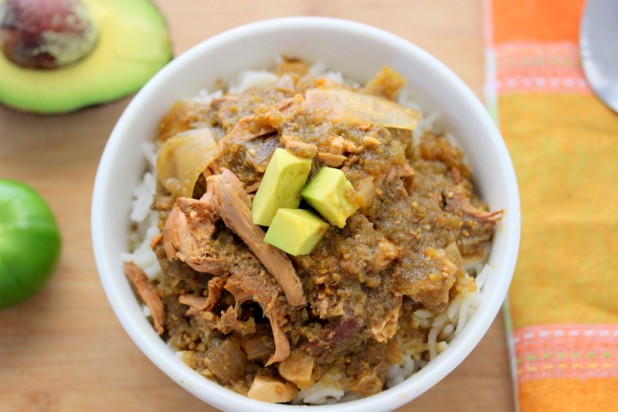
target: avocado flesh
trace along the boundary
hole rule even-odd
[[[300,192],[306,181],[311,169],[312,163],[311,159],[298,157],[284,149],[278,147],[273,154],[264,174],[262,181],[254,198],[252,205],[252,217],[253,223],[263,226],[269,226],[278,209],[283,208],[298,208],[301,199]]]
[[[172,59],[171,45],[165,20],[151,0],[84,0],[95,23],[99,27],[98,41],[93,50],[81,60],[68,66],[54,70],[25,69],[13,63],[0,52],[0,103],[22,111],[42,113],[56,113],[69,112],[84,107],[120,99],[138,90],[158,71]]]
[[[347,179],[343,171],[339,169],[328,167],[323,167],[317,174],[306,186],[301,193],[302,198],[330,223],[340,228],[345,226],[347,218],[356,212],[360,206],[360,202],[357,194],[352,185]]]
[[[282,208],[277,211],[265,236],[264,240],[268,243],[289,254],[295,256],[310,254],[328,229],[329,225],[313,213],[309,211],[301,209],[290,209]]]

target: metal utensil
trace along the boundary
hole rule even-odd
[[[587,0],[581,22],[579,43],[581,62],[584,73],[594,93],[609,107],[618,113],[618,0]]]

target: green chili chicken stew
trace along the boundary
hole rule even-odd
[[[125,273],[140,297],[156,331],[195,371],[227,388],[251,398],[270,402],[308,404],[365,397],[397,384],[437,356],[462,327],[479,297],[477,279],[501,211],[490,212],[476,194],[463,154],[450,135],[438,131],[400,96],[406,79],[387,66],[362,87],[297,59],[281,59],[272,72],[253,72],[241,84],[213,94],[202,93],[193,99],[178,101],[162,119],[152,152],[157,157],[150,172],[153,190],[134,232],[149,224],[148,236],[141,236],[125,259]],[[151,268],[139,263],[138,254],[146,252],[157,256]]]

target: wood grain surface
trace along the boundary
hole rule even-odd
[[[0,311],[0,411],[210,411],[214,410],[179,387],[159,370],[137,349],[114,316],[101,287],[94,262],[90,233],[90,212],[92,188],[98,162],[107,139],[116,121],[131,98],[61,116],[35,116],[0,108],[0,177],[18,179],[35,187],[49,202],[58,219],[63,238],[63,250],[60,263],[48,285],[36,296],[23,304]],[[157,0],[158,4],[167,17],[176,56],[206,38],[234,26],[266,18],[297,15],[315,15],[348,18],[386,29],[419,45],[447,64],[481,98],[483,83],[482,11],[479,0],[410,0],[388,1],[366,0],[227,0]],[[513,411],[514,405],[503,320],[500,315],[477,348],[455,371],[421,397],[399,411]]]

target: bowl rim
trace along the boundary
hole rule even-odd
[[[514,169],[504,141],[485,107],[463,81],[442,63],[420,47],[403,38],[379,28],[362,23],[338,18],[301,16],[276,18],[258,21],[227,30],[204,40],[177,57],[161,70],[137,93],[121,115],[111,134],[104,150],[97,170],[92,198],[91,219],[91,233],[96,264],[100,280],[114,313],[126,332],[143,353],[160,369],[182,387],[203,401],[228,410],[245,410],[252,407],[255,411],[289,411],[298,406],[273,404],[253,400],[229,390],[205,378],[174,357],[160,355],[165,351],[171,351],[159,337],[160,344],[145,339],[144,325],[127,315],[130,310],[120,296],[118,286],[108,274],[114,269],[104,254],[107,240],[103,206],[106,200],[106,189],[110,184],[108,170],[122,144],[123,131],[138,112],[138,108],[151,97],[174,72],[179,67],[201,55],[217,45],[231,42],[255,33],[286,30],[297,28],[322,30],[349,31],[366,36],[372,36],[401,49],[403,53],[415,55],[443,77],[453,89],[469,101],[484,129],[488,132],[503,163],[503,169],[508,190],[508,222],[510,230],[505,247],[505,258],[501,265],[504,278],[492,295],[485,296],[477,311],[483,310],[482,316],[473,316],[459,336],[456,346],[450,346],[426,366],[398,385],[370,397],[334,405],[302,406],[320,410],[336,412],[365,410],[370,411],[393,409],[411,401],[435,385],[456,368],[471,352],[486,333],[505,300],[514,271],[519,248],[521,219],[519,194]]]

